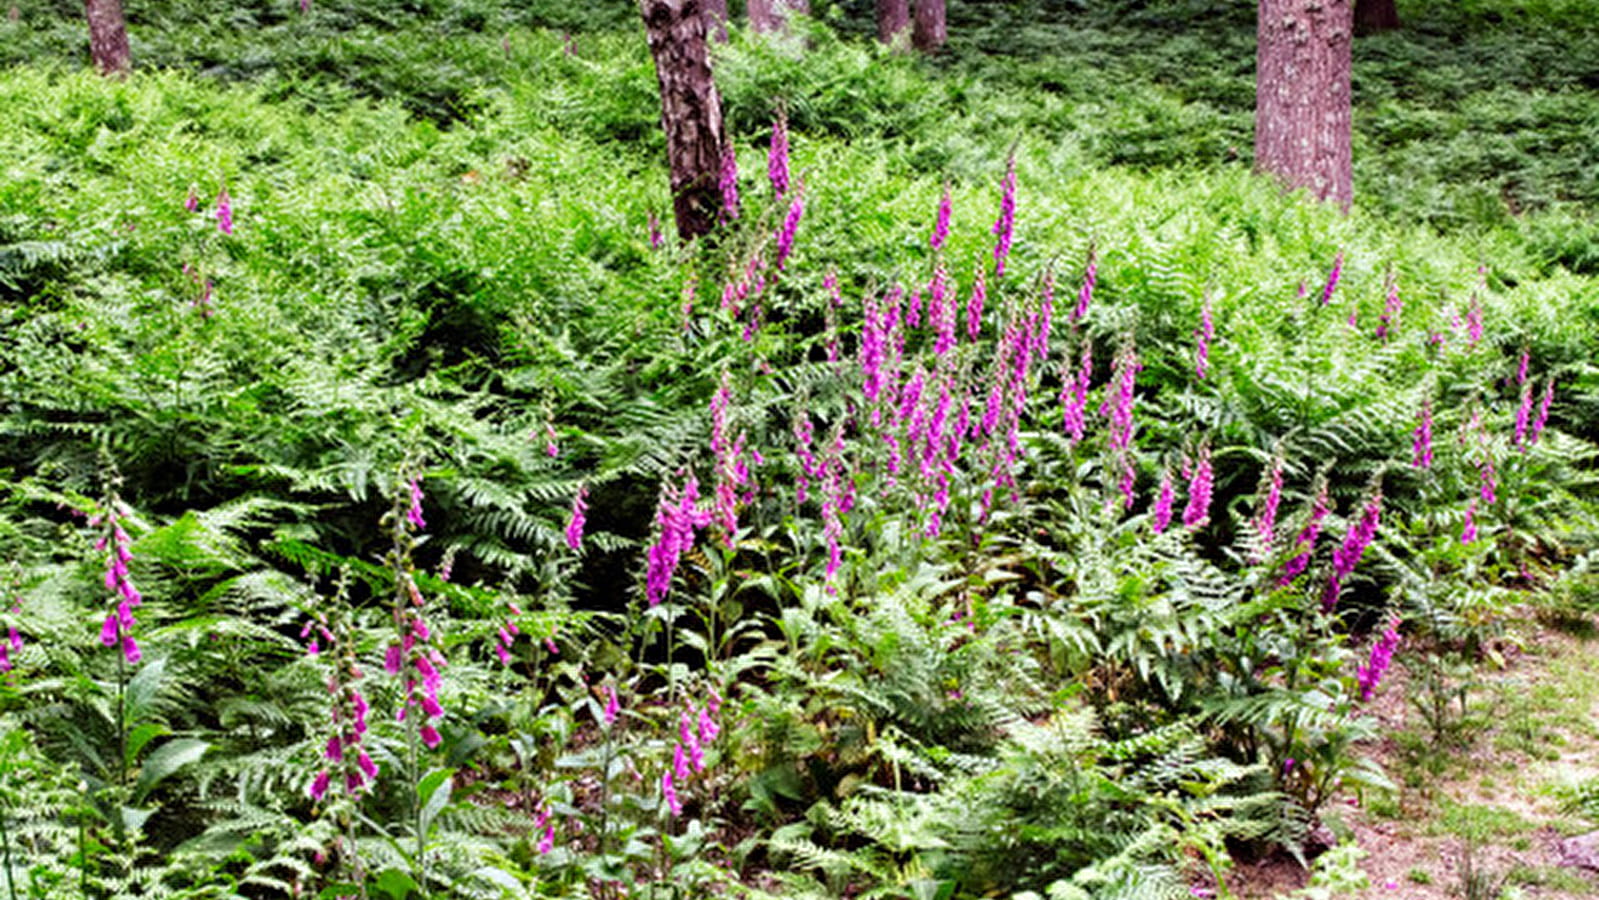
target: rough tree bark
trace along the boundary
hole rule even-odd
[[[881,42],[892,45],[895,41],[910,25],[910,9],[909,0],[877,0],[876,5],[878,37]]]
[[[916,0],[913,36],[913,44],[919,50],[930,53],[942,47],[947,39],[945,0]]]
[[[1259,0],[1255,137],[1255,164],[1257,171],[1273,174],[1292,188],[1306,187],[1320,200],[1331,200],[1347,211],[1352,200],[1351,99],[1352,0]]]
[[[1398,29],[1401,24],[1394,0],[1356,0],[1354,16],[1356,33],[1363,35]]]
[[[704,0],[704,13],[709,34],[716,40],[723,42],[728,41],[727,25],[729,13],[727,0]]]
[[[643,0],[642,9],[650,49],[656,65],[662,108],[662,124],[666,139],[675,219],[679,236],[686,241],[707,233],[716,225],[722,206],[719,178],[723,149],[727,140],[719,96],[711,71],[703,0]]]
[[[103,75],[123,77],[131,70],[131,55],[121,0],[86,0],[85,6],[90,38],[91,55],[96,66]]]
[[[795,13],[809,13],[809,0],[748,0],[747,12],[751,28],[759,33],[786,32],[788,19]]]

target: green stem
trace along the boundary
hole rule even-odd
[[[117,651],[118,670],[116,715],[117,719],[118,762],[118,782],[120,787],[127,788],[127,742],[126,719],[126,659],[119,646]]]

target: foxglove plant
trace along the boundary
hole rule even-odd
[[[1529,443],[1536,444],[1547,424],[1554,393],[1554,380],[1552,376],[1546,380],[1546,385],[1539,406],[1537,415],[1531,426],[1529,437]]]
[[[1209,521],[1209,508],[1211,503],[1213,486],[1213,474],[1209,442],[1201,445],[1198,457],[1190,470],[1186,471],[1190,478],[1188,489],[1188,501],[1184,511],[1183,520],[1184,527],[1191,529],[1201,527]]]
[[[1068,437],[1068,445],[1074,445],[1083,439],[1086,429],[1087,396],[1092,374],[1092,341],[1085,335],[1081,340],[1079,367],[1074,377],[1068,379],[1063,375],[1060,399],[1063,415],[1063,430]]]
[[[1397,332],[1399,318],[1403,309],[1403,303],[1399,289],[1398,280],[1391,271],[1387,277],[1385,305],[1383,311],[1379,317],[1379,323],[1374,333],[1375,338],[1380,341],[1386,341]]]
[[[1515,419],[1514,431],[1512,437],[1512,446],[1521,449],[1524,453],[1528,448],[1528,430],[1531,423],[1535,401],[1534,384],[1524,382]]]
[[[1094,247],[1090,244],[1082,285],[1080,289],[1077,301],[1070,320],[1074,326],[1084,319],[1090,307],[1097,282],[1097,256]]]
[[[581,484],[574,498],[567,525],[564,531],[565,542],[570,549],[576,551],[581,549],[586,523],[588,487]]]
[[[1163,472],[1156,501],[1151,511],[1151,528],[1154,534],[1161,534],[1169,527],[1172,517],[1175,497],[1173,481],[1170,470]]]
[[[1005,272],[1006,262],[1012,243],[1015,215],[1016,175],[1015,157],[1013,152],[1008,160],[1007,171],[1003,184],[1000,213],[992,229],[997,238],[993,253],[995,264],[995,278],[1002,278]]]
[[[1209,355],[1210,345],[1215,335],[1211,299],[1207,293],[1202,303],[1200,327],[1196,330],[1195,371],[1197,378],[1202,380],[1206,377],[1209,366]]]
[[[646,594],[648,605],[653,608],[663,601],[670,589],[673,577],[682,555],[693,547],[696,529],[704,527],[709,521],[709,517],[698,510],[698,481],[689,473],[680,489],[673,489],[667,482],[662,485],[656,520],[658,534],[655,542],[649,549],[646,582]]]
[[[934,352],[941,358],[955,347],[958,311],[950,278],[945,264],[941,261],[936,265],[928,290],[928,312],[929,324],[935,334]]]
[[[132,610],[142,604],[142,596],[131,581],[129,566],[133,559],[130,548],[131,539],[121,522],[126,516],[119,499],[114,492],[107,502],[103,513],[90,519],[90,524],[95,526],[104,525],[104,533],[96,543],[96,550],[106,553],[105,586],[116,606],[104,619],[100,636],[102,644],[108,647],[119,647],[127,664],[138,664],[142,658],[142,651],[132,633],[136,620]]]
[[[780,111],[773,123],[768,155],[768,175],[775,193],[780,198],[787,194],[789,187],[789,146],[786,113]]]
[[[1259,492],[1263,494],[1259,511],[1251,522],[1256,538],[1256,548],[1250,560],[1257,564],[1271,553],[1275,540],[1275,527],[1283,489],[1285,460],[1280,444],[1268,469],[1264,474]]]
[[[308,792],[314,801],[322,801],[331,783],[339,783],[349,797],[358,798],[375,785],[379,771],[365,747],[369,706],[360,688],[363,673],[356,658],[354,637],[342,619],[330,625],[328,618],[320,613],[302,634],[310,635],[328,641],[327,655],[332,659],[326,684],[331,703],[331,731],[325,743],[322,766],[312,780]]]
[[[1475,518],[1478,501],[1474,498],[1468,505],[1465,511],[1462,532],[1460,539],[1461,544],[1472,544],[1478,536],[1478,530]]]
[[[1278,582],[1280,586],[1288,586],[1301,574],[1305,571],[1311,560],[1323,521],[1330,508],[1327,482],[1322,480],[1313,502],[1307,522],[1295,538],[1295,555],[1288,561]]]
[[[1333,265],[1328,275],[1321,298],[1320,305],[1325,307],[1329,305],[1341,278],[1344,261],[1344,251],[1339,251],[1336,255]]]
[[[1344,579],[1352,574],[1365,551],[1374,539],[1379,525],[1382,500],[1380,486],[1376,486],[1362,508],[1360,518],[1350,525],[1342,545],[1333,552],[1333,570],[1322,597],[1322,610],[1330,612],[1337,603]]]
[[[934,228],[929,240],[930,249],[936,253],[942,248],[949,235],[952,205],[950,185],[946,182],[936,216]]]
[[[397,634],[385,655],[385,669],[390,675],[401,679],[403,703],[395,718],[403,722],[413,707],[421,708],[422,714],[417,720],[416,734],[431,750],[443,740],[434,724],[443,718],[444,711],[438,700],[438,690],[442,682],[440,670],[445,664],[445,658],[433,641],[433,633],[423,615],[425,601],[415,581],[411,553],[416,543],[415,533],[426,529],[421,503],[423,498],[419,477],[408,480],[404,494],[397,499],[393,519],[393,545],[388,559],[395,582],[393,617]]]
[[[983,311],[987,293],[985,268],[980,260],[975,271],[973,289],[966,309],[968,337],[974,341],[978,338],[982,322]]]
[[[234,225],[231,200],[225,184],[220,190],[216,200],[215,217],[217,222],[218,230],[225,235],[233,235]]]
[[[804,188],[802,184],[796,188],[785,219],[776,236],[776,254],[775,267],[779,270],[784,269],[787,259],[791,254],[797,229],[804,212]]]
[[[1400,621],[1397,615],[1390,618],[1382,635],[1373,643],[1367,664],[1358,667],[1357,674],[1361,702],[1369,702],[1375,690],[1391,664],[1392,658],[1400,642],[1398,631]]]
[[[1412,467],[1419,469],[1427,469],[1431,467],[1433,459],[1432,438],[1432,428],[1433,422],[1431,400],[1426,397],[1418,413],[1418,423],[1413,433],[1413,450]]]
[[[24,642],[20,629],[13,620],[5,628],[6,634],[0,641],[0,674],[12,672],[16,664],[12,656],[20,653],[24,646]],[[22,609],[22,597],[21,592],[22,576],[20,567],[13,563],[12,574],[6,590],[11,596],[9,614],[13,616],[20,616]]]

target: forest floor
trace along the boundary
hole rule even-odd
[[[1293,861],[1280,859],[1237,866],[1227,880],[1235,896],[1251,900],[1285,897],[1405,900],[1599,897],[1599,867],[1599,849],[1599,739],[1599,632],[1591,621],[1546,623],[1528,616],[1486,652],[1487,660],[1462,678],[1428,679],[1426,665],[1404,649],[1374,702],[1386,736],[1369,750],[1400,789],[1393,796],[1339,797],[1322,818],[1334,834],[1361,847],[1365,887],[1305,888],[1310,874]],[[1444,691],[1429,690],[1428,681],[1447,684]],[[1448,705],[1426,703],[1434,696]]]

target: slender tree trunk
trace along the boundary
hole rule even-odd
[[[1394,0],[1356,0],[1354,16],[1356,33],[1363,35],[1398,29],[1401,25]]]
[[[876,0],[878,38],[882,43],[892,45],[895,41],[910,26],[910,9],[909,0]]]
[[[89,28],[91,53],[94,63],[103,75],[123,77],[131,70],[131,55],[121,0],[86,0],[86,16]]]
[[[686,241],[713,230],[722,206],[719,175],[726,135],[719,96],[711,72],[703,0],[643,0],[642,8],[650,49],[656,65],[662,105],[662,123],[666,138],[675,219],[679,236]]]
[[[727,24],[729,17],[728,4],[727,0],[704,0],[704,14],[706,18],[708,33],[717,41],[724,42],[728,40]]]
[[[1318,199],[1335,201],[1346,212],[1352,200],[1351,95],[1352,0],[1259,0],[1255,164],[1257,171],[1277,175],[1289,188],[1307,187]]]
[[[919,50],[929,53],[936,51],[945,44],[947,37],[945,0],[916,0],[913,36],[913,44]]]
[[[751,27],[758,33],[771,33],[786,32],[788,20],[796,13],[809,14],[809,0],[747,0],[747,11]]]

